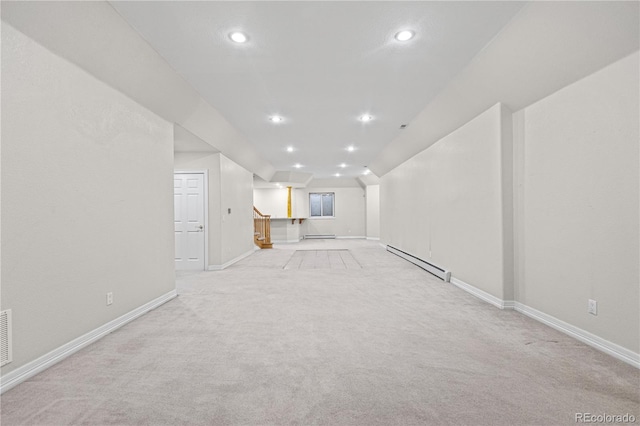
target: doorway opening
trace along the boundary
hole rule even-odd
[[[206,270],[208,245],[207,182],[207,171],[174,171],[174,220],[175,242],[175,270]]]

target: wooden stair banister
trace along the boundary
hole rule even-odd
[[[271,243],[270,226],[270,220],[271,216],[262,214],[255,206],[253,207],[254,213],[254,243],[261,248],[264,249],[272,248],[273,244]]]

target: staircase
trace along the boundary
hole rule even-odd
[[[271,243],[270,228],[270,215],[266,215],[262,214],[259,210],[254,207],[254,243],[262,249],[269,249],[273,247],[273,244]]]

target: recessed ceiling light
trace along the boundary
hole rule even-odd
[[[340,173],[336,173],[335,176],[335,177],[339,177],[342,175]]]
[[[287,152],[293,152],[294,150],[295,149],[291,146],[288,146],[286,149]]]
[[[233,32],[229,34],[229,38],[233,41],[237,43],[245,43],[248,39],[248,38],[244,33],[240,32]]]
[[[415,34],[413,31],[409,30],[405,30],[398,32],[395,36],[395,38],[399,41],[407,41],[413,38]]]
[[[368,122],[373,120],[373,117],[371,115],[365,114],[360,117],[360,120],[363,122]]]
[[[304,166],[300,165],[302,164],[297,163],[293,166],[298,169]]]
[[[341,163],[339,167],[344,168],[346,168],[347,165],[345,163]]]
[[[347,149],[348,152],[353,152],[355,149],[355,147],[351,145],[352,146],[348,146]]]
[[[368,169],[366,170],[361,174],[366,175],[367,175],[371,173],[372,172]]]
[[[279,123],[283,121],[284,119],[284,118],[280,116],[275,115],[271,117],[270,116],[270,121],[274,122],[275,123]]]

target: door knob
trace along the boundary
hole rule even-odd
[[[196,227],[200,230],[203,230],[204,228],[204,226],[202,225],[200,225]]]

